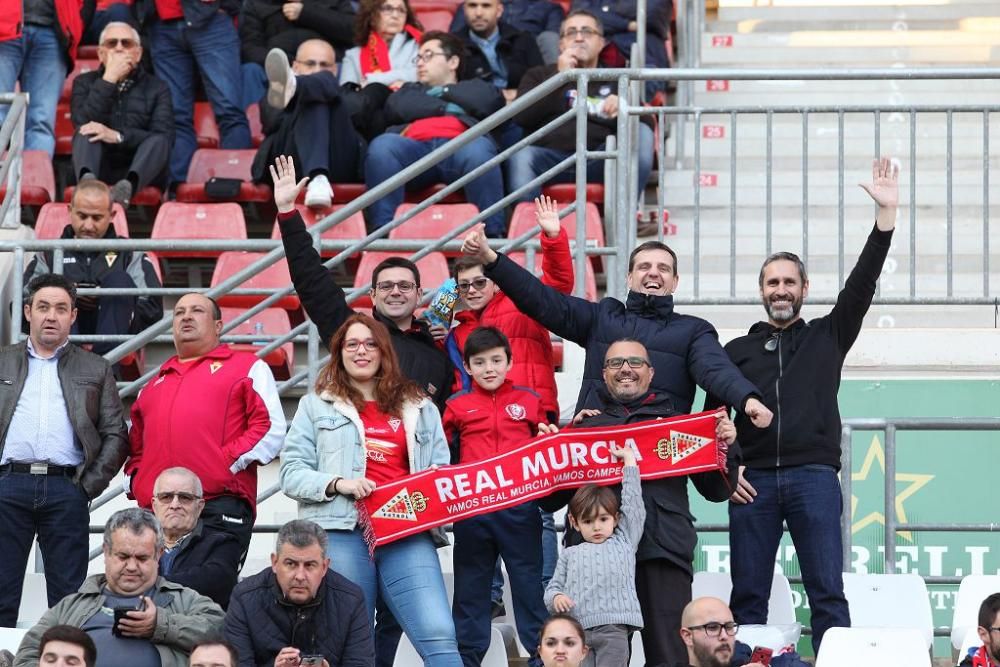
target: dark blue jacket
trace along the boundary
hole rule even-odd
[[[760,392],[739,372],[721,347],[715,328],[705,320],[674,312],[672,296],[653,296],[630,292],[626,304],[610,297],[596,303],[561,293],[550,287],[502,254],[495,263],[485,268],[485,272],[520,309],[552,332],[585,348],[586,358],[583,379],[576,409],[600,408],[602,403],[598,393],[605,385],[603,377],[603,359],[610,344],[622,338],[632,338],[645,344],[655,373],[649,390],[668,397],[675,413],[689,413],[698,384],[741,412],[748,397],[760,397]]]
[[[504,0],[504,12],[500,19],[500,23],[534,35],[547,31],[558,33],[564,16],[563,8],[558,4],[547,0]],[[463,4],[459,4],[455,11],[453,20],[449,28],[450,32],[455,33],[467,27]]]

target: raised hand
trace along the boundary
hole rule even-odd
[[[558,234],[560,230],[560,223],[558,213],[558,204],[551,198],[543,195],[535,198],[535,208],[536,220],[545,235],[551,238],[555,238]]]
[[[896,211],[899,197],[898,188],[899,165],[893,158],[882,157],[873,161],[873,175],[871,184],[859,184],[880,207],[877,223],[879,228],[885,232],[894,228]]]
[[[293,157],[281,155],[275,159],[275,163],[269,167],[274,187],[274,200],[279,213],[286,213],[294,210],[296,199],[309,180],[308,176],[297,183]]]
[[[633,466],[637,465],[634,451],[629,447],[618,447],[614,445],[609,445],[609,450],[612,455],[623,462],[625,466]]]
[[[485,234],[485,225],[481,223],[477,225],[468,233],[463,242],[462,249],[464,255],[478,259],[483,265],[491,264],[497,260],[497,253],[489,247],[487,238]]]

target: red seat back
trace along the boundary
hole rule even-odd
[[[341,240],[354,241],[364,238],[367,234],[363,214],[359,211],[341,222],[326,230],[321,235],[321,239],[328,240]],[[316,213],[303,205],[297,205],[296,207],[308,228],[316,224],[318,217]],[[271,239],[281,239],[280,226],[276,220],[271,232]],[[328,257],[334,256],[339,253],[332,251],[323,251],[322,255]],[[343,206],[333,206],[330,213],[339,209]],[[328,213],[323,212],[323,218]]]
[[[474,204],[465,204],[436,204],[429,207],[389,233],[389,239],[401,239],[436,240],[448,236],[455,228],[476,216],[480,212]],[[404,203],[397,208],[395,215],[396,219],[416,205]]]
[[[221,253],[215,266],[210,285],[214,288],[228,278],[261,259],[265,253],[231,251]],[[264,269],[240,284],[238,288],[251,289],[260,289],[283,288],[292,284],[286,259],[282,259]],[[219,305],[245,308],[249,308],[263,301],[267,295],[224,295],[217,298]],[[288,295],[271,306],[288,310],[297,310],[300,306],[299,298],[295,295]]]
[[[242,209],[238,204],[230,203],[195,204],[191,203],[168,202],[162,205],[157,213],[151,234],[151,239],[235,239],[240,240],[248,238]],[[220,251],[194,251],[162,249],[156,252],[161,257],[212,257],[220,255]]]
[[[257,333],[257,324],[261,324],[261,333],[270,336],[286,334],[291,330],[288,314],[280,308],[268,308],[228,331],[226,335],[253,335]],[[291,375],[291,370],[294,365],[294,343],[288,342],[263,358],[270,368],[276,380],[287,380]],[[229,343],[233,349],[254,353],[271,341],[265,341],[261,343]],[[223,322],[227,323],[235,319],[245,311],[241,308],[221,307]]]

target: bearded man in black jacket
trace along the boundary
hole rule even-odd
[[[850,626],[849,608],[843,591],[841,520],[842,498],[838,475],[841,459],[841,423],[837,400],[843,362],[860,331],[864,317],[871,303],[893,234],[898,200],[898,166],[885,157],[873,163],[873,184],[862,186],[879,206],[876,223],[830,314],[807,322],[799,314],[809,286],[804,263],[795,255],[784,251],[766,258],[759,275],[760,292],[769,321],[754,324],[747,335],[735,339],[724,347],[735,364],[764,395],[763,401],[776,415],[768,429],[753,429],[742,415],[735,416],[743,458],[739,480],[730,505],[730,537],[733,590],[730,604],[738,624],[766,623],[773,565],[785,521],[795,546],[812,613],[812,642],[817,653],[826,629]],[[710,396],[705,407],[723,405],[723,400]]]

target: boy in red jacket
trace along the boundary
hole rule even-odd
[[[502,556],[508,569],[518,634],[524,647],[534,647],[542,624],[548,615],[543,602],[541,518],[535,502],[526,503],[483,516],[473,517],[454,524],[454,547],[455,587],[453,614],[459,648],[466,666],[480,664],[490,644],[491,604],[490,591],[498,556]],[[464,344],[464,366],[473,381],[470,389],[456,394],[447,402],[443,420],[445,432],[461,464],[482,461],[515,448],[535,436],[545,416],[541,397],[530,389],[516,386],[505,378],[512,365],[510,342],[501,331],[493,327],[479,327],[470,333]]]

